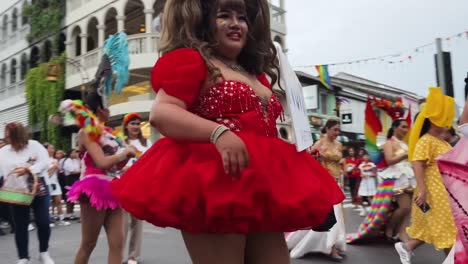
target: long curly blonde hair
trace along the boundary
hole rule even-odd
[[[162,17],[162,30],[160,42],[160,51],[163,55],[178,48],[191,48],[199,51],[206,63],[210,75],[214,78],[219,77],[220,73],[219,69],[212,64],[209,59],[213,56],[213,47],[217,45],[215,37],[216,25],[216,12],[221,5],[225,9],[232,9],[246,13],[249,32],[247,41],[239,56],[238,61],[241,66],[249,73],[258,75],[264,72],[271,78],[271,87],[279,80],[279,64],[275,47],[271,38],[269,5],[267,0],[168,0],[165,5]]]

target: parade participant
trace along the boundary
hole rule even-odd
[[[53,156],[58,162],[58,170],[57,175],[59,183],[62,193],[62,199],[66,201],[66,199],[65,192],[66,194],[65,185],[65,177],[63,169],[63,162],[65,157],[65,153],[63,150],[59,149],[54,153],[54,156]]]
[[[136,162],[137,158],[149,149],[151,145],[151,141],[143,137],[141,126],[142,117],[137,113],[128,113],[123,120],[123,130],[126,137],[126,143],[133,146],[138,150],[135,158],[130,159],[123,171],[125,171]],[[124,221],[125,225],[124,236],[124,244],[127,240],[127,235],[129,238],[129,244],[127,264],[137,264],[139,260],[140,262],[142,238],[142,221],[129,213],[124,211]]]
[[[123,134],[119,133],[104,125],[109,120],[110,114],[107,104],[109,95],[113,91],[118,94],[130,79],[128,69],[129,63],[127,36],[123,31],[111,36],[105,41],[102,52],[102,58],[91,87],[86,97],[86,106],[80,101],[65,100],[61,104],[59,109],[65,119],[74,120],[81,129],[78,134],[79,147],[84,153],[82,157],[83,166],[81,179],[70,188],[67,199],[71,202],[80,203],[82,236],[80,247],[75,257],[75,264],[83,264],[88,263],[91,254],[95,247],[101,228],[105,228],[109,250],[108,255],[108,263],[122,263],[123,245],[123,215],[118,200],[111,194],[110,185],[112,178],[119,176],[128,159],[135,156],[136,151],[135,147],[126,145]]]
[[[315,252],[326,254],[334,260],[338,261],[342,260],[342,255],[346,249],[345,234],[346,236],[343,212],[341,205],[334,205],[334,211],[337,222],[329,232],[304,231],[300,230],[289,234],[286,237],[288,247],[291,251],[290,254],[292,258],[299,258],[308,253]],[[325,136],[314,144],[313,149],[318,151],[320,155],[320,159],[323,165],[335,179],[340,186],[343,186],[343,172],[341,163],[342,157],[342,144],[336,140],[341,131],[339,118],[329,118],[321,131]]]
[[[455,241],[456,234],[457,230],[455,226],[449,202],[449,198],[436,163],[436,158],[451,149],[450,145],[445,141],[442,138],[447,129],[451,127],[454,119],[455,109],[454,99],[448,96],[444,96],[440,88],[430,88],[426,104],[422,109],[415,122],[410,134],[408,154],[409,159],[412,163],[416,178],[417,184],[414,194],[414,201],[411,213],[411,225],[407,230],[410,240],[403,242],[396,243],[395,247],[403,264],[411,263],[411,258],[414,250],[424,243],[433,244],[436,249],[443,249],[448,254]]]
[[[377,173],[377,168],[375,164],[371,161],[368,154],[363,154],[363,160],[359,166],[358,166],[361,172],[361,180],[358,192],[358,194],[362,199],[365,204],[363,204],[363,209],[360,216],[365,216],[367,211],[367,207],[371,205],[373,197],[376,193],[376,189],[377,183],[376,179]]]
[[[86,122],[82,125],[92,123],[96,128],[91,128],[87,126],[80,130],[78,135],[81,149],[85,152],[83,158],[83,177],[71,187],[67,196],[68,201],[80,204],[82,236],[80,247],[75,258],[75,264],[87,263],[96,244],[101,228],[105,228],[109,248],[108,263],[122,263],[123,237],[123,215],[118,202],[110,192],[110,181],[114,175],[118,174],[118,164],[126,163],[129,157],[134,156],[135,152],[134,147],[123,148],[123,140],[113,135],[108,128],[98,128],[99,124],[107,122],[109,117],[109,110],[104,107],[101,96],[95,92],[90,92],[86,98],[86,105],[93,113],[86,113],[85,119],[98,119],[92,122]],[[61,109],[71,109],[68,111],[89,111],[77,102],[68,100],[61,103]]]
[[[59,183],[57,173],[59,170],[59,163],[54,157],[55,150],[55,146],[46,142],[43,146],[47,149],[49,156],[49,166],[47,171],[48,175],[47,182],[51,198],[51,205],[52,219],[56,221],[56,224],[66,226],[70,225],[70,222],[64,221],[64,217],[63,210],[61,202],[62,202],[62,190]],[[57,210],[57,214],[54,216],[55,209]]]
[[[66,215],[65,220],[76,220],[80,218],[74,214],[74,208],[75,204],[67,200],[69,189],[80,179],[81,173],[81,161],[79,156],[80,152],[78,149],[71,149],[68,153],[67,157],[62,160],[59,165],[61,166],[63,172],[64,178],[64,184],[65,184],[63,189],[65,190],[64,194],[66,201]]]
[[[409,225],[410,217],[413,192],[416,185],[416,179],[412,167],[408,160],[408,145],[403,141],[408,132],[408,123],[403,119],[395,119],[387,134],[387,140],[383,146],[384,156],[386,163],[388,167],[381,172],[379,176],[384,179],[393,179],[393,198],[396,202],[398,206],[393,212],[391,217],[386,225],[385,232],[386,238],[394,242],[397,238],[403,241],[408,241],[409,238],[405,230]]]
[[[357,154],[355,148],[351,147],[348,150],[348,157],[345,158],[344,167],[343,169],[349,182],[349,186],[352,199],[352,203],[355,207],[360,204],[360,200],[358,196],[359,185],[361,180],[361,173],[358,166],[361,162],[361,159],[357,158]]]
[[[51,232],[49,224],[50,217],[49,213],[50,201],[50,197],[46,182],[44,177],[48,177],[47,171],[49,163],[47,150],[38,142],[34,140],[30,140],[27,131],[21,123],[14,122],[6,125],[5,132],[5,138],[8,144],[0,150],[0,175],[4,177],[13,174],[18,177],[26,174],[29,172],[35,174],[38,178],[37,190],[33,201],[30,206],[12,204],[13,219],[15,227],[15,240],[19,258],[18,264],[25,264],[30,263],[30,259],[28,247],[29,236],[28,231],[28,226],[30,219],[30,212],[32,208],[37,229],[39,244],[39,260],[44,264],[53,264],[54,262],[48,253],[50,234]]]
[[[193,263],[221,263],[227,264],[258,263],[280,264],[291,263],[282,232],[318,227],[326,220],[333,206],[343,200],[343,194],[328,172],[306,152],[297,153],[295,146],[278,138],[276,120],[283,111],[277,96],[272,93],[271,87],[279,79],[275,72],[277,60],[270,33],[269,3],[265,0],[254,1],[234,0],[169,0],[164,7],[160,47],[162,54],[152,71],[152,86],[158,94],[150,114],[150,121],[164,137],[157,142],[119,179],[113,179],[112,189],[126,211],[155,225],[180,229]]]

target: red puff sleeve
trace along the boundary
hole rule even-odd
[[[190,108],[195,101],[204,82],[207,74],[207,68],[205,62],[199,52],[193,49],[186,48],[182,48],[170,52],[159,58],[152,70],[151,77],[152,87],[156,93],[162,88],[166,93],[179,99],[185,102],[187,108]]]

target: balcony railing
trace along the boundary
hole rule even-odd
[[[25,87],[24,80],[20,81],[21,82],[11,84],[6,87],[2,88],[0,88],[0,101],[3,100],[7,99],[16,95],[18,95],[24,93]]]
[[[153,54],[157,52],[158,48],[159,34],[155,33],[144,33],[140,34],[136,34],[127,36],[129,52],[130,56],[134,55],[147,54]],[[102,55],[102,47],[99,47],[84,54],[70,59],[76,62],[77,65],[81,65],[82,69],[86,70],[89,76],[92,77],[93,72],[94,68],[98,66],[100,59]],[[74,75],[80,73],[80,68],[75,65],[71,65],[70,62],[67,66],[67,72],[66,70],[68,76]]]

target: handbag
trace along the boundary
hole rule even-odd
[[[3,202],[11,204],[30,206],[37,192],[38,186],[38,179],[36,175],[28,170],[28,173],[19,176],[12,172],[13,173],[8,174],[4,180],[4,182],[0,189],[0,202]]]

